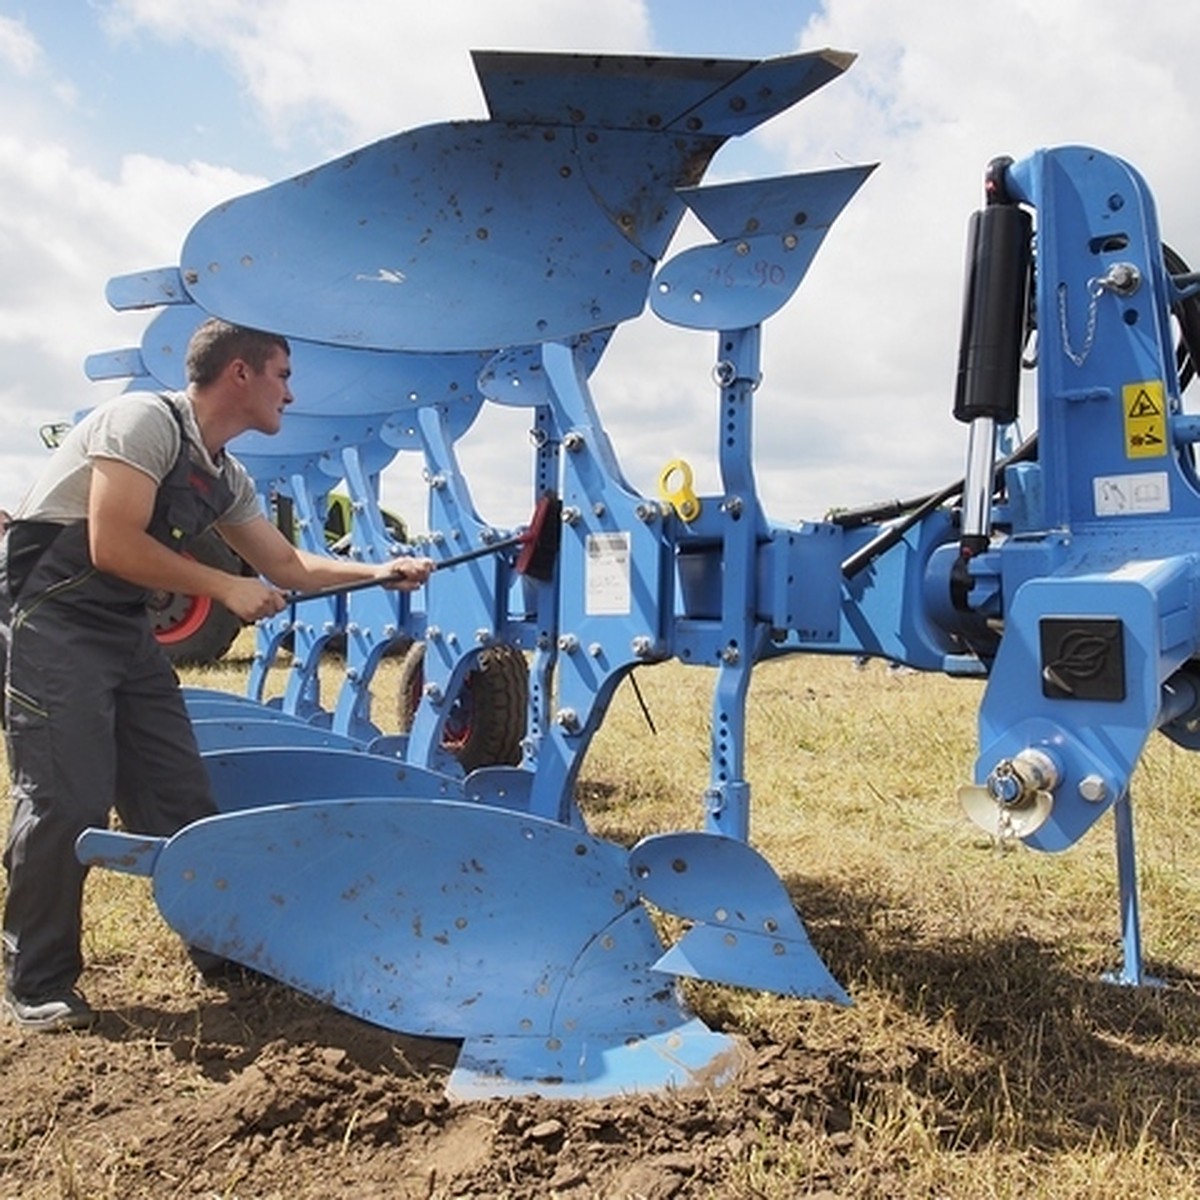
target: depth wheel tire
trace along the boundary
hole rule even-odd
[[[480,653],[477,668],[468,673],[462,688],[455,697],[443,729],[442,747],[454,756],[466,772],[489,765],[517,765],[521,761],[528,702],[528,667],[524,655],[517,647],[499,643]],[[411,731],[417,708],[423,699],[425,643],[415,642],[401,664],[398,691],[398,717],[401,732]]]
[[[211,598],[159,590],[152,594],[148,607],[156,638],[174,664],[203,665],[216,662],[226,653],[242,628],[242,621],[224,606]],[[242,574],[242,561],[216,534],[210,532],[195,540],[184,556],[232,574]]]

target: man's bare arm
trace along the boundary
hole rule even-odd
[[[114,459],[96,459],[93,465],[88,517],[90,555],[96,568],[139,586],[194,595],[205,595],[218,600],[243,620],[251,622],[279,611],[287,603],[281,594],[258,579],[227,573],[179,554],[157,541],[147,531],[154,509],[157,487],[153,479],[138,469]]]

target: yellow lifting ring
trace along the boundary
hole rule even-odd
[[[659,496],[670,504],[680,519],[686,523],[694,521],[700,514],[701,502],[692,489],[693,475],[691,467],[684,459],[674,459],[667,463],[660,472],[658,483]]]

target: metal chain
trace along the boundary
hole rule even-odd
[[[1093,347],[1097,323],[1099,298],[1106,290],[1123,297],[1132,296],[1140,287],[1142,280],[1141,272],[1135,264],[1126,262],[1112,264],[1103,277],[1094,277],[1088,280],[1087,287],[1089,302],[1083,347],[1077,352],[1072,350],[1067,317],[1067,285],[1061,282],[1058,288],[1060,331],[1064,351],[1076,367],[1082,367]]]
[[[1105,289],[1105,281],[1094,278],[1089,280],[1087,286],[1089,301],[1084,341],[1080,350],[1076,352],[1072,349],[1067,316],[1067,285],[1061,282],[1058,288],[1058,301],[1060,324],[1060,333],[1064,352],[1076,367],[1082,367],[1090,353],[1094,343],[1098,316],[1098,299]]]

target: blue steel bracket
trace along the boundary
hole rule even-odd
[[[294,614],[290,622],[293,641],[291,666],[285,686],[282,704],[283,711],[322,724],[329,724],[329,715],[321,702],[319,669],[323,652],[333,634],[341,628],[344,620],[344,597],[310,600],[291,606]],[[298,544],[310,553],[324,554],[324,505],[313,497],[303,476],[297,475],[291,479],[292,497],[296,508]]]
[[[98,381],[122,378],[140,382],[144,386],[153,386],[140,350],[137,346],[116,350],[91,354],[85,359],[84,372],[89,380]]]
[[[673,549],[661,505],[638,494],[624,478],[588,390],[585,360],[570,346],[549,344],[542,347],[542,369],[553,427],[561,440],[563,527],[558,566],[558,580],[578,581],[575,586],[558,586],[557,708],[537,749],[532,811],[555,820],[578,822],[571,789],[585,751],[620,680],[637,664],[667,658],[673,590]]]
[[[1023,750],[1040,749],[1050,756],[1057,774],[1053,811],[1045,824],[1024,840],[1036,849],[1057,850],[1073,844],[1127,788],[1147,737],[1167,716],[1178,717],[1179,708],[1163,695],[1164,685],[1196,651],[1195,621],[1187,609],[1197,579],[1195,558],[1175,558],[1149,562],[1131,561],[1112,573],[1060,574],[1023,583],[1009,609],[1005,630],[980,711],[980,752],[976,780],[983,784],[1000,763],[1015,759]],[[1118,676],[1109,687],[1100,686],[1105,672]],[[1055,642],[1056,621],[1064,629]]]
[[[1127,163],[1084,146],[1044,150],[1008,168],[1004,182],[1012,198],[1035,211],[1035,306],[1039,317],[1037,462],[1025,464],[1013,475],[1013,504],[999,512],[990,550],[971,563],[970,605],[1004,622],[981,711],[975,779],[1002,802],[1011,764],[1030,753],[1045,755],[1052,805],[1047,819],[1023,837],[1034,848],[1058,851],[1074,843],[1123,795],[1149,734],[1160,726],[1178,734],[1196,721],[1196,688],[1188,663],[1200,647],[1200,567],[1193,534],[1200,516],[1200,496],[1189,444],[1178,445],[1170,430],[1181,409],[1170,310],[1177,291],[1167,275],[1153,201],[1143,180]]]
[[[714,538],[703,555],[703,528],[679,544],[679,586],[686,608],[690,590],[707,575],[708,607],[716,619],[704,625],[693,606],[686,625],[674,628],[676,649],[718,666],[711,725],[711,779],[705,795],[705,828],[711,833],[747,841],[750,829],[750,787],[744,776],[745,710],[751,670],[771,636],[783,638],[797,595],[777,586],[780,574],[769,575],[771,591],[763,592],[763,569],[779,564],[778,546],[796,547],[793,534],[777,543],[758,502],[752,463],[752,414],[754,394],[760,382],[761,323],[786,303],[801,283],[830,226],[873,169],[869,166],[684,190],[682,198],[720,241],[684,251],[664,264],[656,275],[650,301],[656,314],[673,324],[718,332],[719,456],[724,494],[717,503],[700,503],[700,513],[719,513]],[[815,622],[829,641],[835,636],[838,605],[837,531],[830,526],[817,558],[826,573],[805,576],[802,595],[813,599],[805,627]]]
[[[105,298],[113,309],[120,311],[131,309],[153,308],[162,305],[181,305],[189,302],[182,274],[178,267],[171,266],[112,278],[106,286]]]
[[[409,626],[409,594],[380,587],[354,592],[346,597],[346,640],[344,680],[333,711],[332,729],[369,741],[382,733],[371,719],[371,681],[385,654]],[[359,562],[381,563],[396,555],[400,550],[387,528],[377,500],[378,476],[370,476],[357,445],[343,447],[340,464],[350,499],[352,514],[350,556]]]
[[[443,730],[454,701],[481,651],[512,632],[516,622],[508,607],[515,577],[509,557],[488,555],[444,572],[435,572],[425,587],[424,636],[424,699],[416,711],[405,754],[410,761],[450,772],[459,768],[442,749]],[[478,514],[456,455],[453,433],[440,406],[425,406],[416,413],[416,424],[425,452],[431,534],[422,550],[436,561],[500,540],[506,532],[495,529]]]

